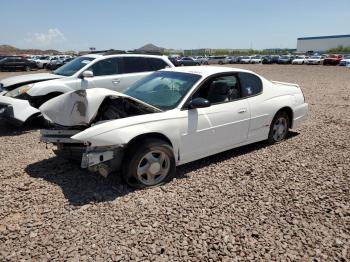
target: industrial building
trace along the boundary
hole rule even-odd
[[[297,39],[297,52],[306,52],[310,51],[317,52],[324,52],[332,48],[335,48],[341,46],[347,47],[350,46],[350,34],[346,35],[336,35],[328,36],[306,37],[302,37]]]

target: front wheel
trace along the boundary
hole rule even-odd
[[[174,154],[171,145],[160,139],[147,139],[140,143],[136,144],[127,150],[124,160],[123,171],[123,178],[128,185],[135,188],[145,188],[152,187],[164,184],[170,181],[174,178],[176,169]]]
[[[278,143],[282,141],[287,137],[289,130],[290,124],[290,120],[288,115],[285,111],[281,111],[276,114],[271,123],[270,128],[268,139],[268,143],[273,144]]]

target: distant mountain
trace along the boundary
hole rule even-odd
[[[156,46],[156,45],[150,43],[148,44],[147,44],[135,50],[141,51],[154,52],[156,52],[163,53],[165,49],[166,48]]]
[[[60,54],[62,53],[56,50],[50,50],[30,49],[21,49],[8,45],[0,45],[0,54],[3,55],[17,55],[28,54],[37,55],[46,54],[50,54],[55,55]]]

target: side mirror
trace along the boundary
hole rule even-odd
[[[195,98],[189,102],[188,108],[191,109],[201,108],[210,107],[211,105],[210,101],[209,101],[206,99],[199,97],[197,98]]]
[[[93,72],[91,70],[87,70],[82,73],[82,78],[90,78],[94,76]]]

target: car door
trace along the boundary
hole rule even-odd
[[[238,75],[240,81],[241,87],[241,96],[249,103],[250,113],[251,118],[250,121],[248,136],[248,140],[253,141],[267,139],[268,134],[270,126],[269,124],[272,118],[271,114],[270,107],[265,101],[263,93],[263,85],[262,81],[259,76],[251,73],[245,72],[240,72]]]
[[[126,89],[135,82],[152,73],[156,70],[160,69],[159,65],[155,68],[152,61],[155,61],[151,58],[138,56],[124,56],[123,59],[121,74],[120,73],[119,78],[120,82],[118,87],[120,91],[124,91]],[[164,67],[161,68],[165,68],[165,65]]]
[[[15,64],[16,66],[15,58],[11,57],[9,58],[8,59],[5,64],[5,68],[8,70],[15,70],[16,68]]]
[[[225,74],[209,79],[193,94],[191,99],[198,97],[208,99],[211,103],[210,107],[194,109],[185,109],[185,114],[187,117],[187,124],[185,129],[181,131],[181,148],[182,158],[190,161],[196,159],[231,148],[246,141],[249,129],[250,115],[249,105],[247,99],[242,99],[241,94],[239,81],[236,74]]]
[[[118,87],[120,83],[119,74],[122,60],[118,57],[114,57],[112,58],[108,58],[98,61],[92,65],[87,69],[93,72],[93,77],[83,78],[78,80],[80,85],[79,89],[98,88],[105,88],[113,90],[118,91]]]
[[[16,68],[19,69],[23,70],[25,66],[25,60],[22,58],[17,58],[16,61]]]

